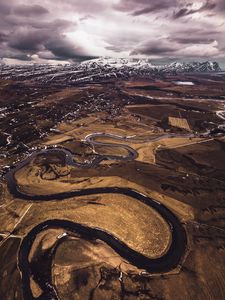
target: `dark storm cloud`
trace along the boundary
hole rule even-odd
[[[169,43],[165,40],[160,40],[160,39],[158,40],[151,40],[146,43],[140,45],[133,50],[131,51],[130,55],[136,55],[140,54],[145,55],[169,55],[173,53],[177,50],[173,43]]]
[[[29,24],[32,28],[40,29],[53,32],[60,32],[74,27],[76,24],[77,23],[66,20],[62,19],[57,19],[50,22],[46,21],[39,21],[35,19],[36,20],[30,20],[30,22],[27,21],[25,24]]]
[[[158,45],[155,46],[154,45],[147,47],[143,48],[139,48],[141,49],[135,51],[135,49],[132,54],[140,54],[153,55],[157,55],[168,54],[172,53],[176,51],[177,50],[173,48],[168,46],[169,47],[165,47]]]
[[[168,3],[164,2],[157,2],[159,3],[154,3],[151,5],[139,10],[134,11],[132,14],[133,16],[137,16],[150,13],[150,12],[154,12],[166,9],[167,7],[168,9]]]
[[[220,13],[225,13],[225,1],[223,0],[215,0],[216,5],[216,9],[215,10]]]
[[[118,4],[113,7],[118,10],[129,13],[134,16],[138,16],[148,14],[153,12],[157,12],[164,11],[164,14],[167,10],[168,15],[170,15],[175,19],[176,19],[193,14],[199,12],[207,11],[211,11],[217,8],[221,9],[225,9],[225,0],[205,0],[199,8],[193,8],[193,4],[197,4],[197,1],[191,1],[187,2],[180,0],[151,0],[153,1],[143,0],[138,1],[134,0],[121,0]],[[166,15],[161,15],[164,16]]]
[[[0,44],[2,42],[6,42],[7,40],[7,34],[3,33],[5,32],[0,32]]]
[[[28,53],[31,55],[36,53],[40,51],[45,51],[47,50],[48,56],[57,60],[66,59],[76,59],[80,60],[81,58],[86,56],[83,48],[76,45],[67,39],[67,37],[60,33],[59,29],[61,29],[61,26],[64,27],[65,23],[61,20],[53,21],[54,27],[50,26],[44,29],[24,28],[17,30],[9,36],[8,41],[8,46],[12,49],[20,50],[24,54]],[[56,25],[59,25],[58,29]]]
[[[31,28],[32,29],[23,29],[16,31],[9,37],[8,45],[12,48],[14,48],[18,50],[27,51],[32,50],[30,51],[40,50],[43,46],[44,48],[44,43],[50,38],[51,34],[49,31],[47,31],[35,30]]]
[[[45,44],[45,48],[55,55],[55,57],[61,58],[64,59],[74,59],[79,58],[83,56],[84,51],[85,50],[80,47],[75,47],[73,43],[67,40],[66,37],[62,36],[55,36],[57,37],[50,38]]]
[[[13,10],[13,13],[16,14],[21,15],[25,17],[32,16],[41,16],[41,15],[49,13],[49,11],[45,8],[39,5],[18,5],[20,6],[16,6]]]
[[[11,10],[10,5],[5,3],[1,3],[0,1],[0,15],[4,15],[5,16],[9,14]]]
[[[172,41],[175,41],[181,44],[207,44],[212,43],[215,39],[207,37],[197,36],[195,37],[179,37],[171,38]]]
[[[5,57],[13,59],[17,59],[23,61],[29,61],[31,60],[30,56],[20,51],[13,49],[13,50],[7,47],[4,47],[4,44],[1,48],[0,46],[0,57]]]
[[[78,20],[83,21],[90,19],[94,19],[95,17],[91,15],[85,15]]]
[[[174,12],[173,17],[175,19],[179,18],[193,14],[197,13],[198,12],[209,11],[215,9],[216,5],[216,3],[208,1],[206,1],[200,8],[196,9],[191,8],[190,4],[189,4],[185,7],[180,8],[178,11]]]
[[[187,28],[185,28],[178,30],[174,31],[174,35],[178,37],[181,36],[185,36],[189,34],[189,38],[191,36],[200,37],[198,38],[202,37],[204,38],[206,36],[212,37],[213,36],[217,36],[222,34],[222,32],[218,30],[212,30],[207,28],[203,28],[194,26],[193,25],[191,33],[189,32]]]
[[[168,40],[175,43],[180,44],[181,48],[184,45],[195,44],[193,45],[205,44],[205,45],[213,43],[215,41],[219,41],[221,38],[222,32],[218,30],[207,30],[207,28],[203,28],[193,27],[190,33],[187,29],[176,31],[168,37]]]
[[[172,1],[168,0],[160,0],[162,1],[154,0],[150,1],[146,0],[134,1],[136,0],[121,0],[118,4],[113,7],[116,9],[125,12],[131,13],[131,15],[136,16],[147,14],[153,12],[157,12],[161,10],[165,10],[176,5],[177,1],[177,0]]]

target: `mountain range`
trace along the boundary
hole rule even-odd
[[[173,62],[169,64],[159,65],[152,64],[148,59],[120,58],[112,58],[108,57],[106,58],[100,58],[84,61],[79,63],[60,65],[39,64],[19,65],[10,66],[4,64],[0,65],[0,78],[17,80],[21,81],[26,80],[34,80],[40,83],[48,83],[64,85],[71,85],[85,83],[109,81],[115,79],[120,79],[125,80],[131,78],[148,78],[159,77],[168,74],[197,73],[221,72],[222,71],[218,63],[210,61],[200,62],[188,62],[190,63]]]

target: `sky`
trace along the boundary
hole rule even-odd
[[[2,62],[9,63],[53,63],[76,62],[101,56],[122,57],[146,57],[153,61],[185,60],[215,60],[225,65],[225,0],[205,0],[199,1],[187,0],[41,0],[0,0],[0,57]]]

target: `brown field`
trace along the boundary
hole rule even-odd
[[[0,107],[7,107],[5,115],[0,121],[1,176],[0,189],[0,299],[9,300],[23,300],[23,288],[21,280],[21,273],[18,267],[18,253],[21,241],[35,226],[45,221],[55,219],[66,220],[100,228],[111,233],[131,248],[150,258],[156,258],[165,254],[171,243],[171,232],[168,223],[154,210],[128,196],[119,194],[99,194],[66,198],[61,200],[39,201],[20,199],[10,193],[4,175],[10,166],[17,163],[38,149],[56,147],[68,149],[73,155],[74,161],[82,163],[99,155],[127,156],[127,148],[97,145],[94,148],[83,140],[88,134],[99,132],[120,135],[128,138],[120,141],[109,137],[98,137],[95,141],[114,144],[125,144],[134,149],[138,155],[135,160],[105,160],[93,167],[83,168],[67,165],[64,156],[58,153],[37,155],[31,162],[16,172],[15,179],[20,191],[29,195],[47,195],[91,188],[124,187],[136,190],[154,199],[168,208],[179,220],[187,233],[187,247],[181,262],[177,267],[168,272],[156,274],[139,269],[118,254],[107,244],[99,239],[86,239],[78,234],[68,232],[68,237],[59,244],[53,256],[51,278],[60,300],[76,300],[80,299],[113,300],[121,299],[126,300],[140,299],[193,300],[222,300],[225,296],[225,262],[225,142],[223,128],[225,121],[215,112],[223,110],[225,87],[223,77],[217,80],[212,76],[189,75],[169,76],[155,80],[141,80],[119,81],[68,88],[39,86],[34,87],[30,82],[0,81]],[[62,228],[44,229],[36,236],[29,254],[29,262],[35,262],[46,251],[56,245],[60,235],[66,232]],[[30,276],[30,284],[34,299],[44,293],[37,281]],[[190,87],[176,85],[175,81],[192,81],[195,85]],[[11,142],[6,140],[10,134]],[[36,87],[36,94],[32,93]]]

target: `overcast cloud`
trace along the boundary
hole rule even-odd
[[[107,56],[126,57],[130,56],[139,57],[147,57],[153,60],[158,59],[178,59],[182,60],[199,59],[208,59],[224,61],[225,53],[225,0],[204,0],[200,1],[186,0],[78,0],[33,0],[10,0],[6,1],[0,0],[0,58],[9,63],[44,62],[52,62],[78,61],[100,56]]]

